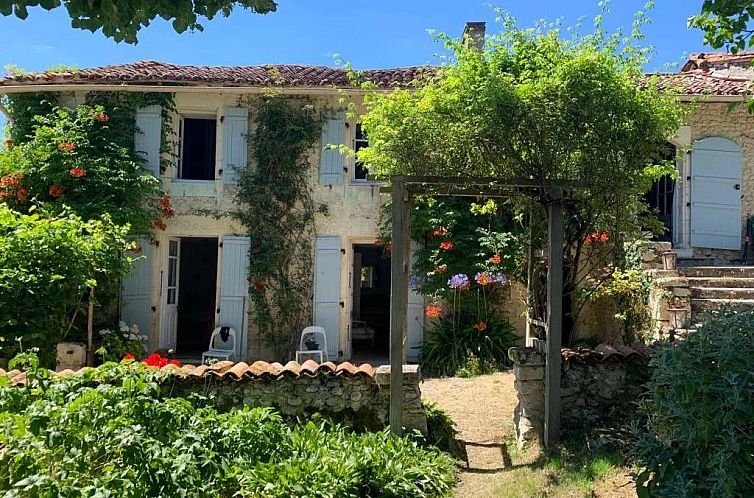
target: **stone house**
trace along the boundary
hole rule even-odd
[[[169,92],[175,95],[169,134],[176,138],[172,165],[161,170],[162,109],[151,106],[138,110],[136,146],[171,197],[176,214],[156,236],[156,244],[144,244],[144,255],[123,287],[121,314],[125,321],[138,323],[148,338],[149,350],[173,348],[180,354],[195,355],[206,348],[209,329],[223,324],[242,332],[236,357],[241,360],[266,356],[248,318],[248,255],[250,242],[242,227],[227,216],[209,216],[208,212],[227,213],[233,210],[236,185],[234,166],[248,163],[246,137],[256,111],[243,102],[271,89],[282,94],[306,97],[325,117],[320,144],[311,151],[311,185],[314,202],[326,205],[329,215],[317,217],[313,281],[313,323],[325,327],[330,360],[368,359],[387,355],[389,304],[389,258],[382,257],[375,246],[381,203],[380,184],[369,179],[363,167],[327,144],[345,144],[356,150],[367,143],[357,121],[345,113],[343,97],[361,107],[363,91],[351,86],[347,71],[336,68],[288,65],[245,67],[195,67],[146,61],[66,72],[24,74],[0,79],[0,94],[43,91],[60,93],[62,102],[83,103],[88,91]],[[677,179],[662,178],[647,195],[669,229],[669,239],[682,258],[709,257],[728,260],[740,260],[746,239],[746,223],[754,211],[754,153],[753,118],[743,105],[729,112],[729,104],[746,102],[751,76],[747,68],[754,52],[736,54],[697,54],[676,74],[656,74],[655,84],[678,93],[681,99],[694,107],[686,123],[670,141],[676,151]],[[361,76],[385,91],[406,85],[431,68],[414,67],[364,71]],[[408,358],[415,361],[422,339],[424,298],[411,292],[409,305]],[[352,339],[354,319],[375,330],[375,343]],[[510,316],[516,318],[521,310],[513,304]],[[523,322],[517,323],[523,336]]]

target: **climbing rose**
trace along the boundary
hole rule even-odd
[[[425,308],[425,315],[429,318],[438,318],[441,316],[442,312],[442,308],[439,306],[434,305],[430,305]]]
[[[489,262],[493,264],[497,265],[501,263],[501,258],[499,254],[496,254],[489,258]]]
[[[161,213],[164,218],[169,218],[174,217],[175,213],[171,206],[170,198],[166,193],[160,200],[160,207]]]
[[[260,282],[256,282],[255,285],[256,290],[260,292],[264,292],[265,288],[264,284]]]
[[[391,253],[393,249],[393,244],[391,243],[386,245],[385,249],[387,253]]]
[[[461,273],[454,275],[448,280],[448,284],[450,288],[458,290],[458,289],[465,290],[469,288],[470,284],[468,276],[464,274]]]
[[[374,241],[374,245],[379,246],[380,246],[384,244],[383,240],[379,239],[377,239]]]
[[[86,176],[87,172],[86,170],[80,167],[73,167],[69,172],[70,175],[74,177],[79,178]]]
[[[454,245],[452,241],[448,240],[445,240],[440,244],[440,248],[446,251],[453,249]]]
[[[56,198],[60,197],[64,193],[66,189],[64,186],[58,185],[52,185],[51,187],[50,185],[48,192],[51,197]]]
[[[487,324],[483,321],[481,321],[479,322],[472,327],[480,331],[483,331],[487,329]]]
[[[475,278],[476,282],[483,286],[489,285],[492,281],[492,280],[490,276],[487,272],[480,272],[476,274]]]
[[[122,361],[133,361],[135,360],[135,356],[133,354],[129,353],[128,353],[123,356]]]
[[[75,151],[77,147],[75,143],[71,143],[65,142],[67,143],[62,143],[58,144],[58,149],[65,152],[71,152]]]
[[[158,229],[164,231],[166,230],[167,226],[163,220],[158,220],[154,222],[153,223],[153,227]]]
[[[433,236],[437,237],[441,237],[447,235],[448,231],[447,229],[443,228],[437,228],[439,229],[435,229],[432,233]]]

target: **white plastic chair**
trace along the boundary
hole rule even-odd
[[[214,358],[231,361],[236,361],[236,355],[235,351],[236,341],[236,334],[235,330],[229,327],[217,327],[212,331],[208,350],[202,354],[202,364],[206,364],[206,359],[210,358]],[[222,335],[223,329],[227,329],[228,335],[227,340],[223,342]]]
[[[299,364],[301,356],[312,355],[318,355],[321,363],[328,360],[326,333],[324,328],[320,326],[307,326],[302,332],[300,338],[299,347],[296,353],[296,360]],[[319,349],[313,350],[306,349],[305,342],[308,336],[313,336],[319,345]]]

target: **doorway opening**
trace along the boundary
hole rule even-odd
[[[216,292],[218,253],[218,238],[183,237],[180,242],[180,259],[177,328],[176,341],[176,352],[181,355],[195,355],[207,350],[211,333],[214,327],[216,302]]]
[[[673,230],[674,197],[675,187],[675,178],[671,175],[665,175],[653,181],[650,191],[645,194],[645,198],[650,210],[656,217],[665,229],[663,233],[654,235],[653,240],[660,241],[667,241],[672,242]],[[668,143],[662,149],[659,154],[660,161],[673,161],[676,157],[676,148],[672,143]]]
[[[353,267],[351,327],[351,338],[352,356],[355,361],[373,360],[387,357],[389,352],[390,298],[390,273],[391,269],[390,258],[385,255],[380,247],[370,244],[353,244]]]

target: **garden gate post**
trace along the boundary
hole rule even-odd
[[[547,192],[549,197],[548,212],[548,247],[547,298],[546,364],[545,377],[545,406],[544,441],[547,448],[553,448],[558,442],[560,427],[560,401],[562,314],[563,266],[563,218],[562,187],[552,187]]]
[[[405,179],[401,175],[392,179],[392,238],[391,271],[390,342],[390,405],[389,420],[391,433],[395,435],[401,435],[402,431],[403,379],[403,365],[406,356],[405,345],[407,334],[407,313],[410,236],[410,197],[405,185]]]

